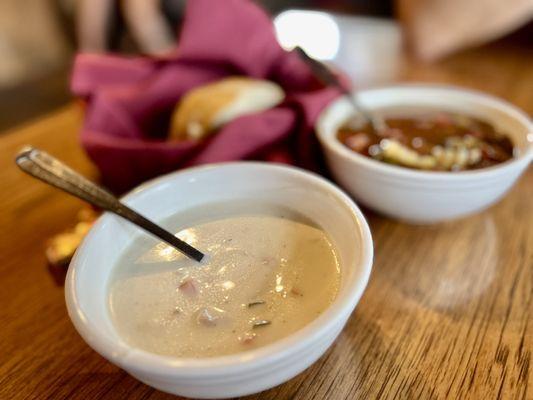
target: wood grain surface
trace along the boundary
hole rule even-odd
[[[375,241],[375,261],[369,286],[347,326],[333,346],[317,363],[291,381],[248,399],[400,399],[533,399],[533,387],[531,357],[533,341],[533,171],[531,167],[505,199],[485,212],[459,221],[433,226],[411,226],[366,212]],[[78,145],[76,134],[80,126],[81,113],[74,104],[47,117],[0,136],[0,399],[165,399],[175,398],[142,384],[95,353],[81,340],[67,317],[62,288],[55,285],[46,268],[43,252],[45,239],[72,225],[81,203],[23,175],[13,165],[13,155],[24,144],[29,143],[47,150],[91,177],[95,177],[95,171]],[[496,45],[462,53],[435,65],[407,64],[404,80],[452,83],[482,90],[500,96],[533,113],[533,51]]]

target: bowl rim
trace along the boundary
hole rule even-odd
[[[194,379],[209,376],[226,376],[267,367],[279,361],[310,350],[310,345],[318,342],[335,328],[336,324],[343,319],[347,319],[359,301],[368,283],[372,267],[373,257],[373,242],[369,227],[363,214],[350,197],[339,188],[319,175],[293,166],[251,161],[239,161],[211,164],[189,168],[161,176],[140,185],[121,198],[129,204],[141,195],[151,191],[157,194],[157,188],[179,177],[195,174],[214,169],[239,168],[245,167],[278,171],[296,176],[306,182],[314,183],[335,196],[352,216],[352,222],[358,227],[361,238],[361,255],[359,264],[353,266],[360,271],[348,285],[348,289],[341,302],[338,297],[322,314],[299,330],[290,335],[265,346],[235,354],[206,358],[182,358],[160,355],[133,347],[121,340],[109,337],[93,326],[83,312],[77,294],[77,266],[85,256],[85,243],[97,235],[102,225],[113,217],[106,212],[97,220],[76,252],[70,264],[65,282],[65,297],[68,314],[76,329],[89,346],[110,361],[130,371],[152,375],[185,377]]]
[[[526,127],[526,148],[515,157],[505,162],[489,167],[473,170],[451,172],[419,170],[383,163],[350,150],[340,143],[334,134],[330,134],[330,131],[324,128],[325,123],[331,118],[330,113],[346,101],[341,97],[336,99],[321,111],[315,125],[316,134],[322,146],[344,159],[366,167],[370,170],[383,173],[393,177],[424,180],[429,180],[433,182],[450,181],[464,182],[480,178],[487,178],[493,176],[498,176],[516,168],[518,164],[527,164],[533,160],[533,122],[524,111],[505,100],[484,92],[454,85],[433,83],[406,83],[402,84],[381,86],[361,90],[356,93],[360,100],[365,94],[401,90],[409,90],[415,93],[426,93],[431,91],[452,93],[478,102],[483,105],[496,108]]]

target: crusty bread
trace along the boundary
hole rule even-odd
[[[273,82],[243,77],[229,77],[219,81],[198,87],[187,93],[173,111],[169,137],[173,139],[191,139],[200,140],[234,119],[244,115],[263,111],[276,106],[284,100],[284,93],[281,87]]]

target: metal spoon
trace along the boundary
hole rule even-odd
[[[387,128],[385,121],[380,117],[368,111],[357,99],[357,95],[346,88],[325,64],[311,57],[300,47],[296,45],[295,49],[303,61],[306,62],[311,69],[316,78],[320,80],[325,86],[333,86],[337,88],[349,102],[354,109],[356,113],[362,115],[365,120],[372,126],[373,131],[377,134],[382,135]]]
[[[199,262],[203,259],[204,254],[159,226],[125,205],[109,192],[90,181],[45,152],[31,147],[25,147],[16,157],[16,163],[26,173],[38,179],[100,208],[118,215],[166,242],[188,257]]]

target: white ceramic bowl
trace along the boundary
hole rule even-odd
[[[369,110],[390,107],[427,107],[459,112],[480,117],[510,135],[519,152],[518,156],[507,162],[485,169],[457,172],[442,172],[420,171],[386,164],[353,152],[338,141],[336,137],[337,130],[353,113],[346,99],[339,99],[326,108],[319,118],[316,129],[330,169],[336,180],[359,201],[368,207],[390,216],[416,223],[431,223],[455,218],[479,211],[498,201],[512,186],[527,167],[533,158],[533,124],[526,114],[507,102],[482,93],[453,87],[418,85],[405,85],[374,89],[359,92],[359,99]]]
[[[198,359],[189,359],[160,356],[129,346],[117,334],[109,315],[107,285],[113,265],[132,240],[143,233],[124,220],[107,213],[97,221],[80,247],[70,265],[66,281],[66,301],[69,315],[77,330],[90,346],[108,360],[124,369],[139,380],[162,391],[190,397],[209,398],[233,397],[258,392],[275,386],[297,375],[318,359],[337,337],[361,297],[370,275],[373,253],[371,234],[363,215],[351,199],[336,187],[322,178],[299,169],[270,164],[240,162],[194,168],[162,177],[140,187],[124,198],[125,203],[157,222],[193,207],[234,200],[258,200],[295,209],[312,220],[324,229],[338,250],[342,274],[340,291],[334,303],[314,321],[299,331],[275,343],[258,349],[222,357]]]

